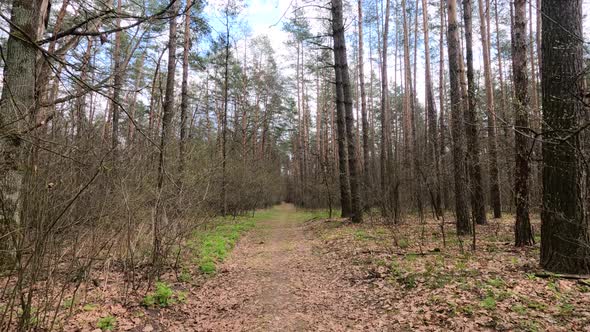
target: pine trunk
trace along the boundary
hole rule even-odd
[[[184,34],[184,42],[182,76],[181,96],[180,115],[180,131],[179,154],[179,175],[182,179],[182,174],[184,170],[186,155],[187,131],[188,107],[188,86],[189,64],[189,54],[191,45],[190,22],[191,18],[190,13],[190,8],[192,5],[192,0],[187,0],[186,13],[185,11]]]
[[[553,9],[542,16],[542,79],[543,131],[547,133],[544,137],[543,152],[543,182],[544,190],[542,200],[543,205],[541,235],[541,266],[549,271],[563,273],[586,274],[590,273],[590,238],[588,217],[584,212],[588,201],[583,201],[581,197],[587,197],[587,173],[582,172],[583,162],[580,154],[581,140],[578,133],[581,117],[585,111],[584,103],[578,94],[583,88],[583,74],[585,70],[582,35],[582,0],[563,1],[559,0],[542,0],[542,7]]]
[[[480,160],[480,148],[478,128],[479,126],[479,120],[477,116],[475,91],[476,87],[473,59],[472,6],[471,0],[463,0],[463,15],[465,27],[466,54],[467,66],[467,110],[465,110],[465,128],[467,140],[467,157],[470,180],[470,185],[472,212],[472,218],[478,224],[486,224],[485,196],[484,198],[482,174]]]
[[[526,23],[526,0],[514,0],[514,17],[512,31],[512,53],[513,73],[515,98],[514,102],[515,132],[515,180],[514,185],[516,212],[515,237],[515,242],[516,246],[525,246],[532,245],[534,241],[529,214],[529,174],[530,170],[528,157],[529,143],[529,102],[527,68],[527,46]]]
[[[455,210],[457,234],[464,235],[471,233],[471,225],[469,221],[469,215],[466,193],[467,186],[466,181],[465,160],[465,143],[463,125],[463,104],[460,83],[460,77],[461,73],[460,64],[460,44],[457,17],[457,5],[456,0],[448,0],[447,5],[448,23],[447,42],[449,62],[449,71],[451,95],[451,126],[453,145],[453,154],[455,189]]]
[[[153,246],[153,264],[157,272],[161,267],[163,257],[162,238],[161,231],[166,221],[166,211],[164,202],[163,202],[165,175],[168,165],[169,143],[172,133],[171,127],[174,108],[175,73],[176,69],[176,45],[177,39],[176,34],[177,30],[176,17],[178,13],[178,7],[179,1],[175,1],[170,10],[171,19],[169,29],[168,54],[168,62],[165,95],[162,112],[162,129],[161,133],[157,185],[157,196],[158,194],[154,223]]]
[[[369,200],[369,193],[372,188],[370,173],[371,167],[370,168],[369,149],[369,124],[367,114],[367,101],[365,85],[364,64],[364,53],[363,30],[363,23],[362,0],[358,0],[358,35],[359,43],[358,56],[359,78],[359,83],[361,102],[362,134],[363,165],[364,165],[363,175],[364,189],[364,196],[366,207],[372,206]]]
[[[483,50],[486,103],[488,126],[488,140],[489,160],[490,182],[490,197],[494,218],[501,218],[501,204],[497,150],[496,121],[496,113],[494,107],[493,83],[492,78],[490,54],[490,37],[488,33],[487,20],[485,13],[483,0],[478,0],[481,38]],[[489,0],[486,0],[486,8],[489,14]]]
[[[389,112],[388,108],[389,104],[387,72],[387,52],[389,27],[390,5],[390,0],[386,0],[386,5],[382,43],[381,66],[381,154],[380,158],[381,160],[380,167],[381,173],[381,207],[383,216],[387,217],[390,215],[386,197],[389,192],[389,178],[388,171],[390,144],[389,141]]]

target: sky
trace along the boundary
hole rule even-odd
[[[292,11],[292,2],[288,0],[249,0],[248,5],[243,15],[251,28],[252,36],[263,35],[268,36],[277,55],[282,58],[288,56],[288,51],[284,44],[287,40],[288,36],[286,32],[282,31],[283,24]]]
[[[285,49],[284,43],[287,39],[287,34],[282,31],[282,24],[291,13],[293,9],[291,0],[245,0],[245,7],[240,13],[239,17],[249,28],[250,37],[261,35],[269,35],[274,51],[279,54],[288,55],[281,51]],[[206,13],[211,17],[210,24],[214,30],[222,31],[224,27],[219,14],[219,9],[224,7],[226,0],[210,0],[206,9]]]

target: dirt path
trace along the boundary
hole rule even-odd
[[[191,296],[191,320],[184,325],[187,330],[212,331],[323,331],[358,330],[364,328],[379,329],[379,320],[372,317],[372,312],[356,294],[338,266],[331,265],[329,260],[316,251],[318,240],[305,230],[304,220],[297,216],[293,206],[285,204],[280,206],[277,218],[260,223],[256,230],[245,236],[236,247],[228,260],[221,266],[219,274],[210,280]]]

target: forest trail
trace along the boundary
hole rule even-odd
[[[275,218],[260,222],[256,229],[242,239],[226,262],[221,266],[219,274],[210,280],[198,291],[193,316],[198,330],[211,331],[312,331],[325,330],[334,331],[356,329],[355,326],[362,321],[369,323],[364,319],[359,319],[358,314],[369,313],[367,306],[356,302],[353,290],[349,288],[350,282],[343,280],[343,274],[334,270],[334,264],[329,264],[326,257],[322,256],[314,249],[317,241],[311,232],[306,232],[305,219],[298,214],[292,205],[284,204],[274,208],[278,211]]]

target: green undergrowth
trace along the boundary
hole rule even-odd
[[[212,275],[217,272],[217,265],[225,260],[230,251],[236,244],[241,235],[245,232],[255,227],[257,222],[271,218],[277,213],[275,208],[271,209],[258,211],[253,215],[233,217],[229,216],[216,218],[209,228],[196,231],[192,239],[188,244],[192,252],[195,257],[198,268],[203,274]]]
[[[197,230],[188,244],[200,272],[206,275],[214,275],[217,271],[218,264],[224,261],[239,239],[245,232],[252,229],[260,222],[276,219],[286,213],[289,219],[295,221],[301,221],[313,219],[323,219],[328,218],[329,214],[327,210],[299,210],[287,213],[279,205],[275,207],[263,210],[256,211],[253,215],[251,214],[235,217],[231,216],[215,218],[207,227]],[[183,274],[183,279],[190,279],[190,277],[185,278]]]
[[[183,303],[186,301],[186,292],[179,291],[175,291],[167,284],[163,282],[156,282],[156,287],[154,292],[150,293],[143,298],[142,304],[147,307],[159,306],[160,307],[167,307],[173,304],[178,302]]]

